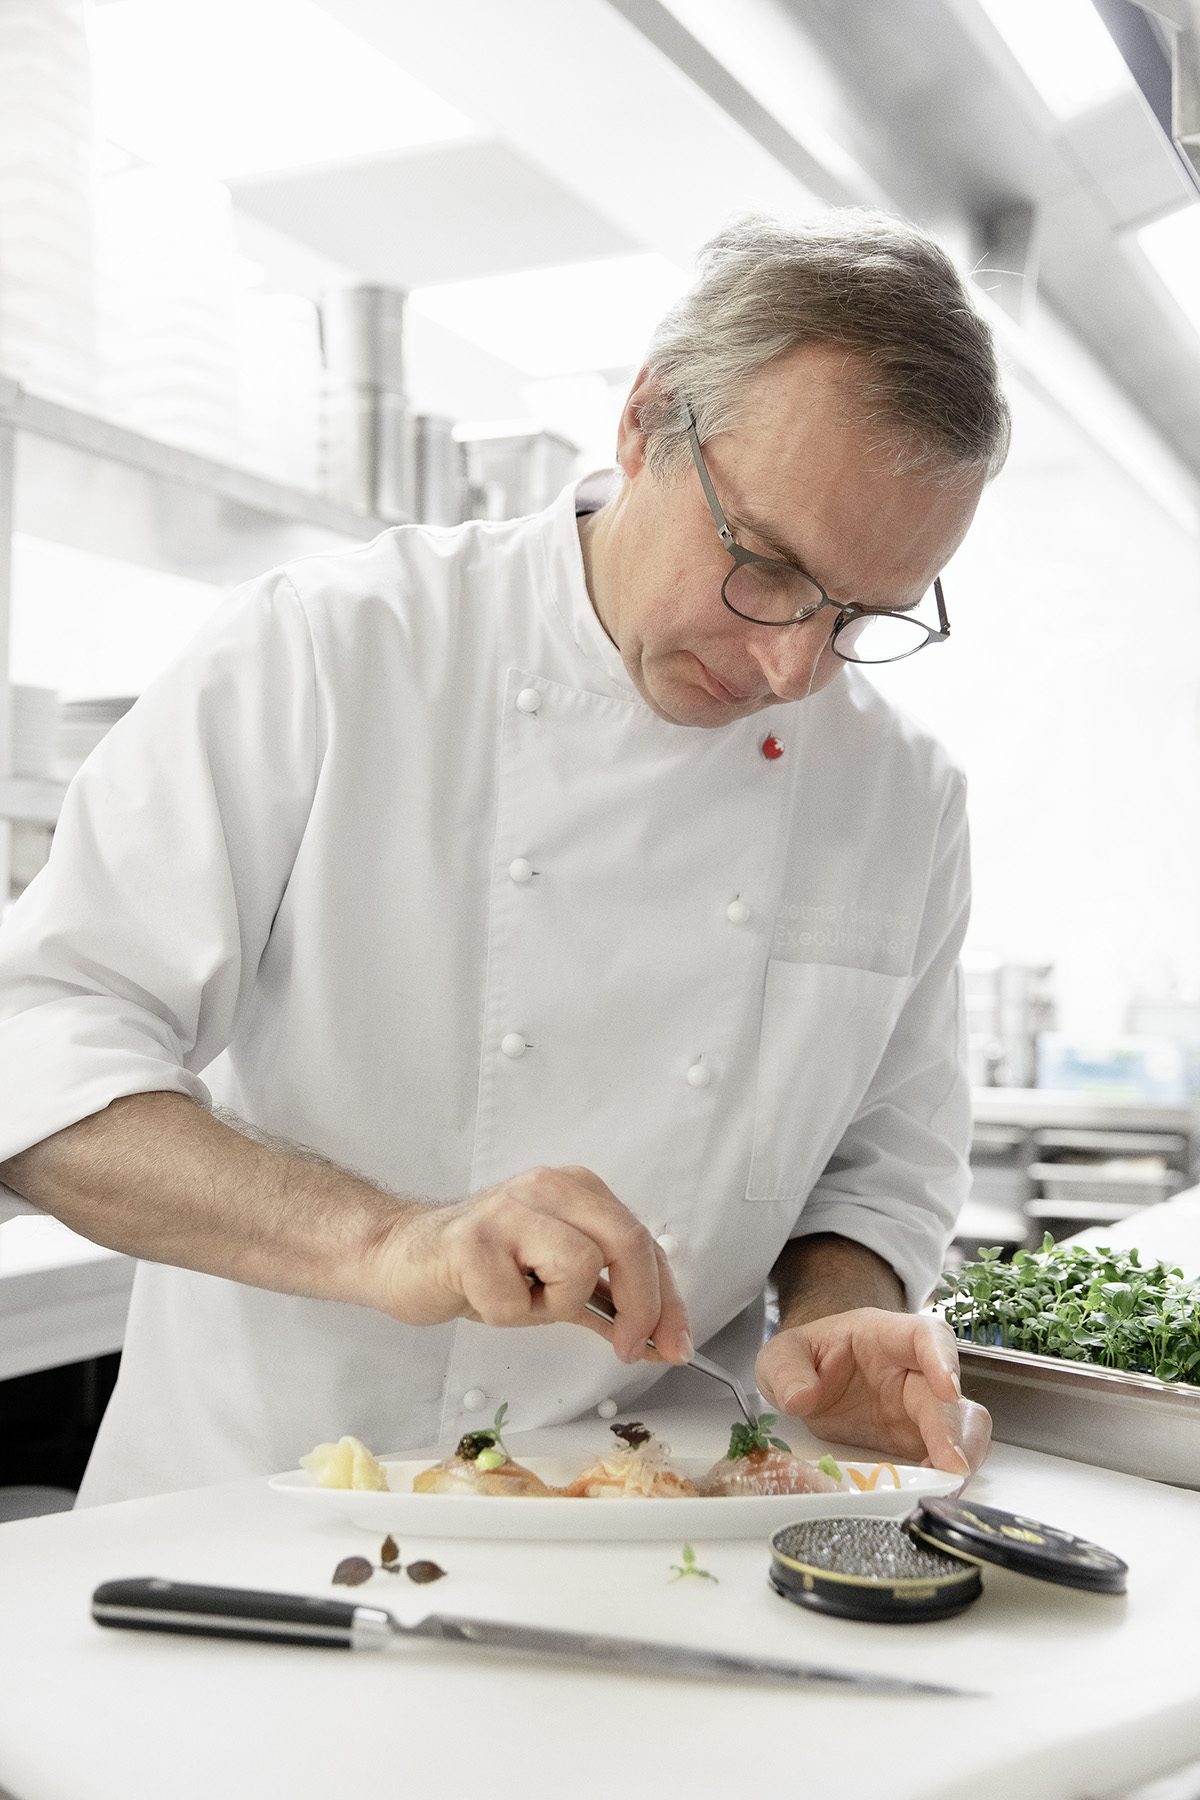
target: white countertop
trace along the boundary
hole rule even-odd
[[[32,1212],[0,1221],[0,1380],[99,1356],[121,1348],[135,1260],[84,1239],[52,1217]]]
[[[317,1800],[363,1793],[460,1800],[465,1792],[533,1800],[737,1796],[764,1786],[843,1800],[1073,1800],[1116,1793],[1200,1756],[1200,1676],[1193,1631],[1200,1609],[1200,1495],[1000,1445],[969,1489],[972,1497],[1054,1523],[1117,1551],[1132,1567],[1126,1598],[1086,1594],[987,1569],[982,1598],[959,1618],[911,1626],[868,1625],[812,1615],[767,1588],[767,1545],[753,1541],[697,1543],[698,1557],[720,1580],[668,1582],[676,1544],[491,1542],[400,1538],[402,1557],[434,1556],[449,1578],[424,1589],[380,1572],[352,1595],[411,1620],[437,1609],[821,1661],[982,1688],[983,1699],[833,1695],[593,1672],[448,1647],[406,1645],[380,1656],[101,1630],[89,1618],[90,1593],[102,1579],[145,1574],[346,1598],[328,1579],[343,1555],[379,1556],[374,1534],[320,1519],[258,1480],[0,1525],[0,1666],[6,1670],[0,1720],[0,1782],[22,1800],[260,1799]],[[719,1455],[729,1421],[697,1408],[648,1419],[682,1455]],[[606,1429],[598,1419],[510,1440],[515,1455],[594,1449]]]

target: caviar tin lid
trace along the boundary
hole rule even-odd
[[[1125,1592],[1128,1565],[1114,1553],[1054,1526],[997,1508],[964,1501],[930,1497],[921,1501],[902,1526],[915,1542],[927,1548],[1012,1570],[1042,1580],[1090,1591],[1119,1594]]]
[[[893,1519],[845,1515],[797,1522],[778,1529],[771,1538],[770,1583],[777,1593],[796,1604],[837,1616],[875,1622],[914,1622],[944,1618],[962,1611],[978,1597],[983,1587],[978,1565],[917,1542]]]

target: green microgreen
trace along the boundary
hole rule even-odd
[[[826,1453],[818,1460],[816,1467],[833,1479],[839,1481],[843,1480],[843,1470],[831,1454]]]
[[[398,1576],[402,1569],[399,1547],[389,1534],[381,1545],[380,1560],[376,1565],[363,1556],[351,1556],[339,1562],[331,1579],[335,1585],[359,1586],[370,1579],[377,1569]],[[403,1570],[411,1581],[423,1584],[443,1577],[446,1572],[435,1563],[428,1561],[414,1561]]]
[[[507,1402],[502,1402],[496,1414],[492,1427],[466,1434],[460,1439],[455,1454],[464,1461],[476,1461],[483,1452],[499,1450],[501,1454],[498,1460],[490,1459],[483,1467],[498,1467],[502,1463],[511,1459],[500,1433],[507,1414]]]
[[[943,1277],[938,1296],[941,1312],[961,1340],[1062,1358],[1174,1381],[1200,1384],[1200,1287],[1184,1280],[1181,1269],[1159,1262],[1143,1268],[1136,1247],[1126,1252],[1100,1246],[1057,1245],[1048,1232],[1039,1251],[1018,1251],[1007,1264],[999,1247],[980,1250],[978,1259]]]
[[[732,1426],[729,1447],[726,1453],[726,1460],[735,1460],[756,1453],[765,1453],[771,1446],[789,1453],[791,1446],[780,1438],[769,1435],[770,1428],[775,1423],[777,1415],[773,1413],[763,1413],[755,1418],[753,1424],[740,1422]]]
[[[698,1565],[694,1548],[689,1544],[683,1544],[682,1549],[682,1564],[669,1565],[674,1572],[668,1579],[675,1581],[687,1576],[692,1576],[717,1582],[718,1578]]]

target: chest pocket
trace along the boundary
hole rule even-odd
[[[877,1068],[912,985],[912,979],[846,966],[773,960],[768,962],[756,1082],[754,1135],[746,1198],[751,1201],[801,1200],[807,1196],[857,1110]]]

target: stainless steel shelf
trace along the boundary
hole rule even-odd
[[[1170,1131],[1189,1135],[1200,1133],[1200,1105],[1179,1105],[1125,1101],[1101,1095],[1064,1090],[993,1087],[972,1088],[972,1110],[977,1123],[1018,1126],[1031,1131],[1050,1125],[1070,1130],[1111,1129],[1123,1131]]]
[[[134,432],[112,422],[27,392],[11,377],[0,373],[0,905],[9,891],[9,822],[16,820],[55,824],[66,788],[60,783],[19,778],[5,772],[10,743],[9,630],[12,536],[17,533],[225,588],[298,557],[345,550],[403,522],[351,511],[318,494],[292,488],[258,474]]]
[[[10,377],[0,375],[0,434],[14,445],[15,472],[10,520],[0,517],[0,526],[66,545],[223,586],[293,558],[364,542],[401,521],[351,511],[318,494],[288,487],[258,474],[134,432],[112,422],[29,393]]]
[[[0,373],[0,423],[102,460],[119,462],[152,477],[158,483],[185,486],[225,498],[269,518],[308,524],[349,537],[372,535],[399,521],[353,512],[313,492],[280,484],[251,470],[213,460],[195,452],[136,433],[97,415],[87,414],[26,391],[14,380]]]
[[[20,776],[0,781],[0,819],[26,821],[51,826],[56,824],[66,790],[66,784]]]

